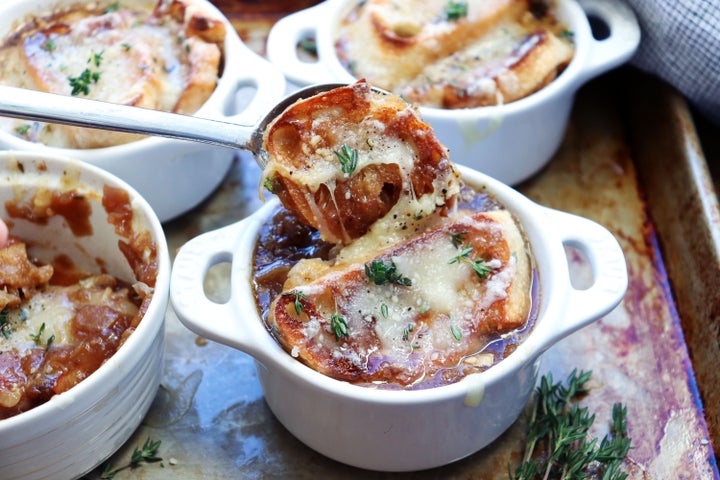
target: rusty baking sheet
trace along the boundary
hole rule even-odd
[[[608,227],[617,236],[627,256],[631,284],[623,303],[606,317],[559,342],[543,356],[542,373],[551,372],[556,380],[576,369],[592,370],[592,392],[582,402],[597,414],[595,434],[604,434],[613,402],[627,405],[629,434],[634,444],[625,466],[632,479],[719,479],[711,432],[718,443],[718,292],[716,200],[684,101],[654,80],[623,71],[594,80],[579,92],[563,145],[546,169],[518,188],[541,204],[586,216]],[[329,460],[300,443],[279,424],[264,401],[250,356],[197,337],[182,326],[170,309],[167,316],[167,347],[164,377],[153,407],[131,439],[110,461],[116,466],[126,463],[134,449],[149,437],[163,441],[159,453],[164,462],[120,472],[115,479],[314,478],[378,479],[391,478],[435,479],[444,478],[507,479],[508,465],[516,465],[523,447],[525,422],[523,416],[491,446],[450,466],[413,474],[392,474],[363,471]],[[196,235],[238,221],[258,208],[259,169],[250,156],[241,151],[230,173],[216,193],[195,210],[165,226],[171,252]],[[278,12],[264,16],[255,10],[247,21],[235,6],[229,16],[250,47],[263,54],[264,37]],[[227,265],[212,270],[205,289],[219,300],[227,296]],[[588,270],[582,258],[569,252],[572,272],[579,282]],[[98,478],[100,469],[87,477]]]

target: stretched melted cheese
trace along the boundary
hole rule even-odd
[[[364,263],[339,263],[324,269],[313,269],[299,263],[300,276],[291,272],[285,286],[286,290],[272,305],[268,321],[287,350],[315,369],[332,377],[357,382],[381,382],[406,386],[429,380],[444,369],[454,367],[464,359],[481,354],[491,336],[510,332],[524,326],[529,316],[531,267],[522,235],[510,214],[505,210],[479,213],[459,212],[427,231],[389,249]],[[375,261],[394,266],[406,283],[373,284],[366,272]],[[484,279],[473,269],[472,262],[479,262],[488,269]],[[337,335],[339,316],[346,325],[347,335]]]

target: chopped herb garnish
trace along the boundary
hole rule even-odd
[[[565,29],[560,32],[559,36],[564,39],[569,41],[573,41],[574,39],[574,34],[575,33],[570,30]]]
[[[19,135],[23,136],[27,135],[32,125],[28,124],[24,124],[15,128],[15,132]]]
[[[411,286],[412,282],[408,277],[404,277],[397,271],[397,267],[393,261],[385,262],[381,260],[374,260],[369,265],[365,264],[365,272],[370,281],[371,281],[377,285],[383,285],[387,283],[394,283],[403,286]]]
[[[388,317],[388,308],[387,304],[383,303],[381,306],[381,313],[384,319]]]
[[[451,234],[451,241],[453,245],[457,248],[461,248],[459,247],[464,243],[467,232],[463,231],[464,232],[459,232]]]
[[[344,317],[343,317],[336,312],[331,317],[330,324],[336,339],[336,340],[340,340],[341,337],[349,338],[348,327],[347,323]]]
[[[596,416],[589,413],[587,408],[580,408],[577,399],[588,392],[586,385],[592,372],[582,372],[578,375],[574,369],[566,381],[567,385],[553,382],[551,372],[543,377],[535,391],[527,429],[527,443],[522,463],[516,467],[514,474],[508,465],[509,479],[514,480],[532,480],[542,478],[601,478],[605,480],[625,480],[629,475],[622,471],[622,463],[631,447],[631,440],[628,436],[626,420],[627,409],[620,403],[613,404],[611,430],[599,443],[597,438],[590,440],[588,434]]]
[[[414,325],[412,324],[408,324],[406,328],[404,329],[403,334],[403,340],[406,341],[409,339],[410,334],[413,330],[414,329]]]
[[[101,51],[100,53],[94,53],[92,57],[89,61],[90,62],[91,60],[93,64],[97,67],[99,67],[102,60],[102,57],[104,52]]]
[[[468,4],[466,1],[452,0],[448,0],[445,10],[447,20],[452,21],[459,20],[460,18],[467,17],[468,13]]]
[[[334,152],[340,161],[342,170],[345,174],[349,175],[354,172],[357,166],[358,160],[358,154],[357,150],[352,149],[345,144],[343,144],[340,150]]]
[[[268,190],[270,193],[274,193],[274,185],[273,181],[270,177],[266,177],[263,182],[263,184],[264,188]]]
[[[107,480],[113,479],[118,472],[130,468],[135,468],[144,463],[162,462],[162,458],[156,455],[162,442],[160,440],[154,441],[148,437],[142,447],[142,448],[135,447],[129,463],[114,469],[110,462],[106,463],[100,478]]]
[[[467,246],[462,249],[461,253],[448,261],[448,264],[459,263],[465,263],[470,265],[478,276],[483,279],[493,270],[486,265],[484,259],[480,258],[473,260],[469,257],[473,247]]]
[[[53,343],[55,339],[55,335],[53,333],[48,339],[46,343],[46,348],[49,349],[52,344]]]
[[[99,79],[99,72],[92,72],[88,69],[86,69],[77,77],[69,77],[69,83],[72,88],[71,95],[75,96],[81,93],[85,95],[89,95],[89,87],[91,83],[96,83]]]
[[[111,4],[104,10],[104,12],[102,13],[106,14],[114,12],[120,9],[120,2],[115,2]]]
[[[4,338],[8,339],[11,333],[12,333],[12,329],[9,324],[7,318],[10,310],[6,307],[0,313],[0,332]]]
[[[91,71],[88,67],[77,77],[69,77],[69,83],[72,88],[71,95],[75,96],[81,93],[85,95],[89,95],[89,88],[91,83],[97,83],[100,78],[100,72],[96,71]],[[93,54],[91,58],[86,62],[99,68],[102,59],[103,52]]]
[[[459,328],[454,325],[453,324],[450,328],[453,335],[456,340],[460,341],[462,338],[462,333]]]
[[[125,52],[129,51],[132,47],[133,46],[129,43],[125,43],[127,42],[123,43],[122,42],[121,46]]]
[[[44,322],[43,322],[39,328],[37,333],[35,334],[31,334],[29,335],[36,345],[39,345],[41,342],[43,333],[44,333],[46,326]]]
[[[292,292],[283,293],[282,296],[294,296],[294,307],[297,315],[300,315],[304,310],[301,300],[308,300],[308,297],[300,291]]]
[[[56,48],[56,46],[53,39],[49,39],[40,47],[44,50],[48,52],[53,52]]]

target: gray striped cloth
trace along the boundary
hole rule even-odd
[[[638,51],[631,60],[631,64],[644,71],[657,75],[675,87],[704,115],[720,126],[720,0],[626,0],[638,16],[642,32],[642,38]]]

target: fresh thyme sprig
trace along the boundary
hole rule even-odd
[[[345,144],[343,144],[340,150],[334,152],[340,161],[342,170],[344,174],[350,175],[356,169],[358,161],[358,154],[357,150],[352,149]]]
[[[308,300],[308,297],[303,293],[299,291],[293,292],[287,292],[282,294],[282,296],[289,296],[294,297],[293,301],[296,314],[299,315],[304,311],[304,307],[301,300]]]
[[[364,266],[365,272],[368,279],[377,285],[383,285],[387,283],[394,283],[403,286],[411,286],[412,284],[411,279],[403,276],[397,271],[397,267],[393,261],[385,262],[381,260],[373,260],[371,263]]]
[[[336,339],[338,341],[343,337],[350,339],[348,331],[348,327],[347,322],[340,314],[336,312],[331,317],[331,329],[332,329]]]
[[[461,250],[460,254],[452,258],[448,262],[448,264],[461,263],[465,263],[470,265],[478,276],[482,279],[485,279],[492,270],[489,266],[486,265],[484,259],[480,258],[473,260],[469,256],[473,249],[472,247],[466,246]]]
[[[135,447],[135,448],[131,456],[130,462],[114,469],[110,462],[105,464],[103,471],[100,477],[101,479],[110,480],[114,478],[120,471],[130,468],[135,468],[144,463],[152,463],[162,461],[162,458],[157,455],[157,453],[161,444],[161,440],[154,441],[148,437],[141,448]]]
[[[631,439],[627,436],[626,407],[617,403],[613,406],[611,432],[602,439],[598,445],[597,439],[588,439],[588,432],[595,419],[595,415],[589,413],[587,408],[581,408],[577,402],[577,398],[588,392],[586,385],[590,378],[591,371],[577,373],[574,369],[567,379],[565,387],[561,382],[554,383],[550,373],[542,377],[540,384],[536,389],[528,424],[528,437],[523,461],[515,470],[514,475],[509,465],[509,479],[514,480],[559,479],[566,480],[588,478],[591,472],[598,474],[597,478],[605,480],[624,480],[629,475],[622,470],[622,464],[631,446]]]

